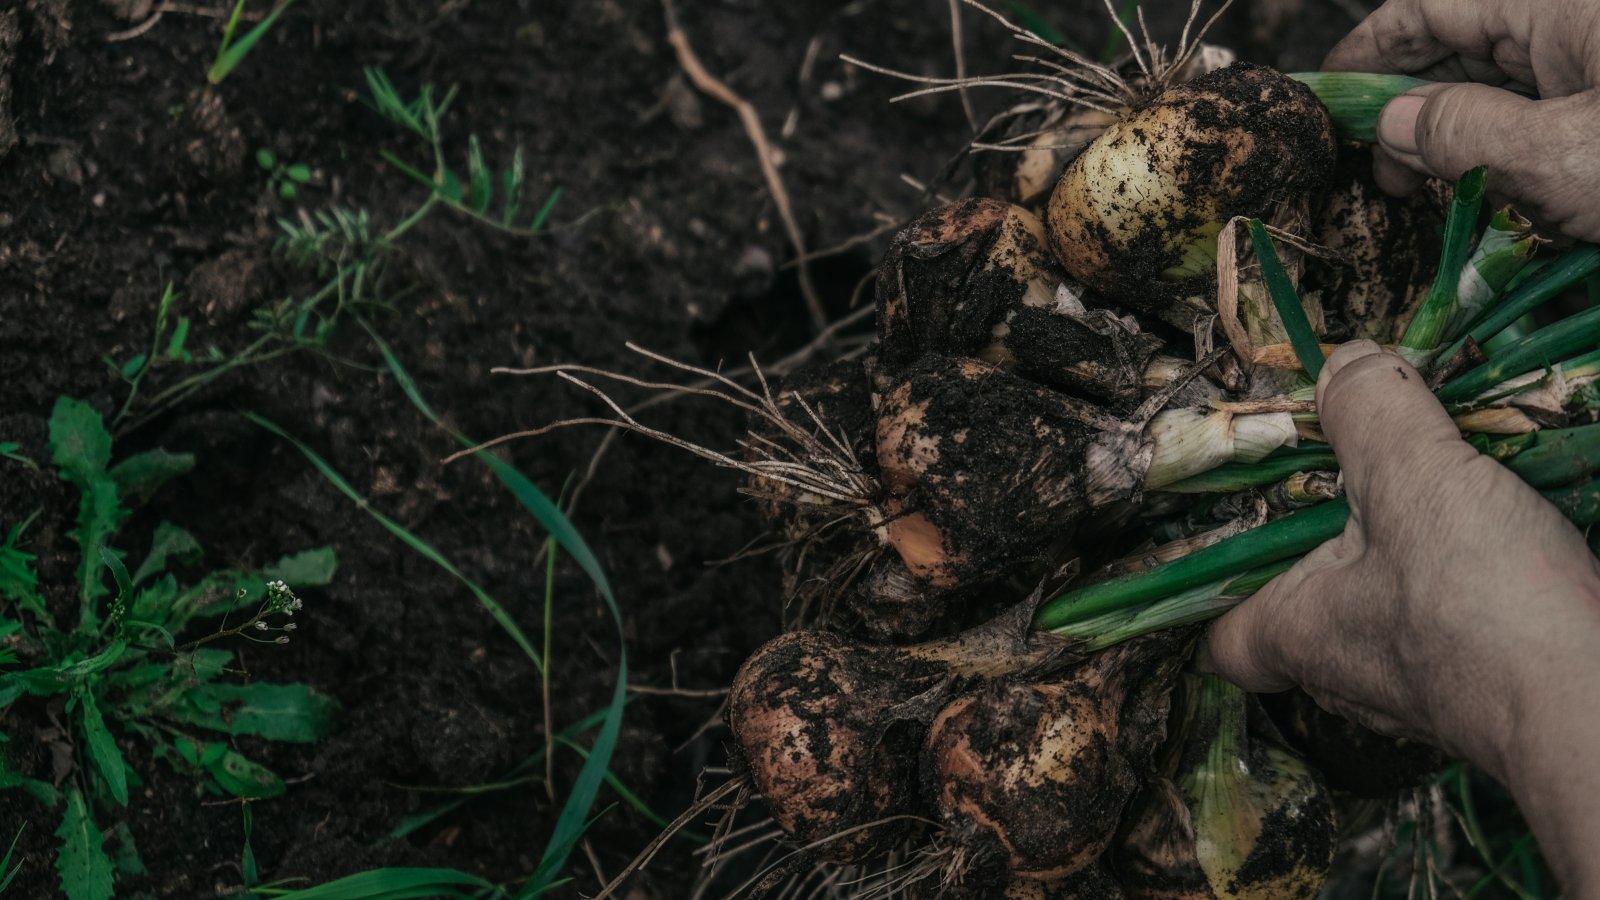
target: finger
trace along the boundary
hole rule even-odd
[[[1600,209],[1586,199],[1600,179],[1600,160],[1590,149],[1600,137],[1600,95],[1588,93],[1550,100],[1533,100],[1506,90],[1471,84],[1439,84],[1422,87],[1395,98],[1381,112],[1378,125],[1379,144],[1396,162],[1419,173],[1454,180],[1471,168],[1485,165],[1497,192],[1514,198],[1522,211],[1554,226],[1570,236],[1585,239],[1600,238]]]
[[[1303,673],[1322,664],[1318,652],[1327,611],[1339,608],[1339,597],[1329,596],[1330,586],[1323,576],[1338,569],[1350,554],[1348,541],[1336,539],[1318,547],[1288,571],[1272,580],[1254,595],[1218,619],[1208,630],[1207,644],[1211,665],[1219,674],[1248,691],[1261,693],[1285,690],[1301,683]]]
[[[1329,357],[1318,380],[1316,395],[1321,425],[1339,461],[1348,494],[1357,506],[1375,494],[1386,497],[1409,494],[1417,485],[1431,484],[1437,468],[1460,457],[1476,455],[1461,439],[1455,425],[1417,371],[1403,359],[1369,341],[1353,341],[1342,346]]]
[[[1458,52],[1439,40],[1430,28],[1419,0],[1390,0],[1370,15],[1330,51],[1323,64],[1324,70],[1408,74],[1426,70]]]

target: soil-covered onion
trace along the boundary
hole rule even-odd
[[[1053,668],[1071,643],[1025,628],[1032,607],[1017,607],[1015,616],[1003,616],[947,639],[901,648],[871,646],[827,631],[788,631],[757,649],[736,674],[729,699],[728,719],[741,759],[754,787],[766,800],[778,825],[800,844],[813,847],[818,856],[838,862],[860,861],[889,848],[915,826],[908,817],[919,812],[917,766],[927,725],[957,683],[975,683]]]
[[[982,358],[1040,383],[1098,399],[1114,401],[1137,400],[1145,367],[1161,342],[1140,330],[1135,323],[1086,304],[1082,289],[1065,283],[1037,216],[1018,206],[980,198],[945,204],[920,217],[896,236],[878,271],[876,291],[879,333],[878,368],[891,377],[929,354]]]
[[[1090,404],[1039,386],[977,360],[930,358],[907,370],[906,377],[882,398],[877,435],[878,460],[884,487],[898,500],[884,531],[913,573],[938,585],[995,577],[1018,563],[1046,555],[1051,546],[1068,538],[1073,525],[1093,508],[1130,495],[1139,488],[1153,451],[1136,429]]]
[[[727,712],[734,737],[755,787],[766,800],[778,825],[803,845],[815,844],[818,856],[840,862],[858,861],[890,848],[910,827],[903,814],[916,811],[915,745],[921,730],[897,729],[891,710],[939,681],[947,672],[936,664],[922,664],[821,632],[788,632],[763,646],[742,665],[734,680]]]
[[[1214,277],[1217,234],[1233,216],[1249,216],[1274,221],[1287,210],[1303,209],[1330,178],[1335,158],[1332,125],[1326,110],[1306,86],[1270,69],[1239,62],[1162,92],[1111,127],[1072,161],[1051,195],[1047,227],[1055,252],[1068,273],[1091,287],[1129,303],[1152,306],[1187,293],[1205,293]]]
[[[959,699],[943,709],[928,730],[927,771],[941,820],[970,863],[965,876],[979,884],[1029,880],[1054,882],[1086,871],[1109,849],[1125,807],[1161,738],[1177,657],[1168,638],[1125,645],[1099,655],[1067,680],[1047,683],[1000,683]]]
[[[1055,881],[1041,881],[1029,879],[1015,879],[1007,887],[1002,900],[1124,900],[1128,896],[1118,881],[1102,864],[1096,864],[1066,878]]]

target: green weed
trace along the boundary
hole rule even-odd
[[[287,201],[293,200],[297,197],[300,186],[310,182],[312,175],[311,169],[303,164],[291,164],[280,161],[272,151],[263,148],[258,150],[255,157],[259,168],[267,172],[269,177],[269,187],[278,193],[281,198]]]
[[[367,211],[335,208],[279,220],[278,252],[295,265],[315,272],[323,282],[307,295],[283,297],[254,311],[250,328],[257,335],[239,350],[226,354],[213,347],[198,355],[185,349],[190,340],[188,318],[179,317],[168,334],[170,312],[176,297],[169,285],[159,304],[150,351],[120,362],[105,360],[129,386],[129,394],[111,425],[118,431],[127,431],[169,410],[228,373],[301,351],[324,353],[339,323],[353,313],[391,305],[384,278],[396,244],[439,207],[453,209],[485,225],[519,237],[542,233],[559,196],[559,189],[547,196],[531,216],[523,216],[527,190],[522,152],[518,149],[510,166],[497,174],[488,167],[475,137],[470,137],[465,180],[444,164],[443,123],[455,89],[436,100],[432,86],[423,86],[416,98],[406,101],[381,69],[366,69],[372,108],[414,136],[422,138],[433,159],[431,176],[386,151],[382,156],[429,190],[415,208],[387,228],[377,225]],[[303,166],[285,165],[269,153],[257,162],[273,173],[280,193],[310,178]],[[146,373],[179,365],[198,369],[141,398],[140,388]]]
[[[240,674],[232,651],[207,645],[229,638],[268,644],[288,642],[302,603],[293,590],[330,582],[337,562],[329,547],[289,555],[260,571],[220,569],[184,586],[170,566],[199,562],[203,551],[192,534],[166,521],[156,526],[149,549],[130,573],[127,553],[112,544],[129,514],[169,480],[192,469],[193,456],[155,449],[113,461],[112,438],[99,414],[82,401],[64,397],[57,401],[49,423],[49,447],[58,476],[75,486],[81,495],[74,536],[79,548],[75,581],[76,621],[58,619],[37,579],[36,554],[24,548],[30,517],[12,527],[0,547],[0,597],[11,604],[0,616],[0,709],[24,697],[63,699],[75,768],[61,787],[14,770],[0,745],[0,789],[24,790],[47,807],[61,809],[56,869],[68,900],[99,900],[112,896],[115,875],[143,870],[126,828],[115,830],[116,856],[109,853],[95,813],[127,806],[141,776],[129,768],[118,740],[139,739],[174,769],[197,777],[212,793],[244,799],[273,798],[286,789],[274,772],[232,749],[226,736],[251,735],[275,741],[310,742],[328,732],[336,709],[332,700],[299,683],[237,683],[224,676]],[[201,635],[184,641],[196,625]]]
[[[236,34],[247,0],[236,0],[212,65],[207,74],[208,81],[213,85],[221,83],[236,68],[296,0],[280,0],[266,16],[246,33],[236,38]]]

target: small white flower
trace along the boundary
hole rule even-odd
[[[297,625],[293,623],[289,623],[282,626],[284,631],[291,632],[296,630]]]
[[[287,644],[290,640],[288,636],[280,636],[275,639],[274,643],[279,644]]]
[[[255,626],[256,630],[265,631],[269,628],[268,624],[264,621],[259,620],[255,622]]]

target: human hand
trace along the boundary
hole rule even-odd
[[[1490,193],[1497,202],[1510,203],[1542,225],[1581,240],[1600,241],[1600,207],[1593,200],[1600,186],[1600,0],[1388,0],[1334,48],[1323,64],[1326,70],[1408,74],[1453,83],[1422,87],[1391,100],[1380,116],[1374,177],[1384,189],[1397,194],[1410,193],[1429,175],[1453,181],[1476,165],[1488,166]]]
[[[1208,643],[1218,673],[1252,691],[1269,692],[1301,685],[1325,708],[1390,735],[1420,738],[1474,762],[1511,787],[1572,897],[1592,897],[1579,884],[1600,892],[1600,860],[1582,850],[1600,825],[1600,716],[1594,712],[1600,684],[1600,566],[1573,525],[1515,475],[1462,440],[1450,418],[1412,366],[1369,341],[1345,344],[1328,359],[1316,386],[1321,422],[1340,462],[1352,516],[1343,534],[1318,548],[1212,626]]]

